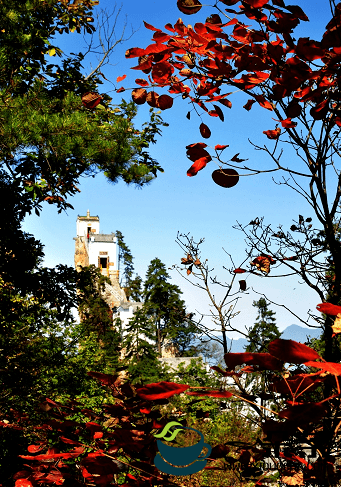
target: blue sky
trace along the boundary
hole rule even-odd
[[[85,215],[87,210],[100,217],[101,233],[121,230],[135,258],[135,269],[143,277],[151,260],[157,256],[169,267],[179,262],[183,254],[175,242],[177,232],[190,233],[196,239],[204,238],[203,255],[221,280],[228,280],[230,276],[221,269],[223,265],[231,267],[223,248],[233,256],[237,265],[243,259],[245,246],[241,233],[231,228],[237,221],[246,224],[256,217],[264,217],[267,223],[290,226],[292,219],[297,219],[299,212],[306,217],[313,215],[306,203],[287,187],[275,185],[269,175],[243,177],[235,187],[226,190],[212,183],[211,173],[216,167],[213,161],[195,177],[190,178],[185,175],[191,163],[186,157],[185,145],[202,141],[210,145],[229,144],[225,152],[228,159],[238,152],[252,164],[270,168],[270,162],[262,152],[254,150],[247,139],[263,145],[267,140],[262,131],[274,127],[272,113],[254,105],[250,113],[241,108],[246,101],[241,94],[231,96],[233,108],[224,110],[225,122],[209,117],[202,118],[210,126],[213,136],[207,141],[202,139],[199,132],[200,119],[194,116],[189,122],[185,116],[189,107],[181,100],[175,100],[174,107],[161,114],[170,127],[163,128],[163,135],[151,150],[152,156],[156,158],[166,171],[142,191],[119,183],[115,185],[109,184],[102,175],[82,179],[80,193],[70,200],[75,209],[59,215],[53,207],[46,205],[40,217],[28,216],[24,223],[24,230],[33,233],[45,246],[45,265],[53,266],[59,263],[73,265],[74,243],[77,215]],[[130,47],[147,47],[153,32],[144,28],[143,20],[162,29],[167,22],[175,23],[179,17],[192,25],[211,13],[211,8],[194,16],[186,16],[177,10],[176,0],[152,1],[125,0],[116,32],[119,36],[126,13],[128,25],[125,33],[129,34],[130,25],[137,31],[132,38],[117,48],[111,59],[111,64],[103,69],[104,75],[115,83],[117,77],[126,73],[127,77],[122,84],[127,88],[134,87],[134,80],[140,73],[129,69],[136,64],[136,59],[126,60],[123,53]],[[302,317],[319,302],[316,295],[294,279],[262,279],[254,277],[247,282],[275,302],[285,304]],[[301,27],[300,35],[318,39],[330,17],[328,0],[298,1],[312,21]],[[186,283],[174,271],[170,271],[173,281],[181,287],[189,310],[209,313],[206,296]],[[240,312],[233,322],[235,327],[241,329],[254,323],[256,315],[252,302],[258,295],[251,291],[240,300],[237,308]],[[82,37],[74,33],[64,37],[61,47],[66,51],[79,52],[84,44]],[[274,308],[280,330],[297,321],[282,308]],[[144,105],[139,108],[137,126],[147,119],[149,106]],[[114,102],[119,103],[121,96],[112,92],[113,84],[106,83],[101,89],[111,93]],[[113,10],[113,2],[106,0],[100,2],[100,7]],[[89,62],[96,63],[93,58],[84,63],[85,73],[90,72]],[[130,90],[122,94],[129,100]],[[287,152],[284,157],[293,158],[292,153]]]

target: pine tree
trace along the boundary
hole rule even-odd
[[[269,309],[269,305],[265,298],[260,298],[259,300],[253,302],[253,306],[258,309],[258,313],[255,324],[249,331],[248,337],[249,343],[246,347],[245,350],[252,353],[256,352],[263,353],[268,351],[267,347],[269,343],[277,338],[280,338],[281,335],[276,324],[275,312]],[[246,387],[251,387],[252,394],[263,394],[266,392],[266,388],[269,372],[265,370],[259,374],[248,374],[245,384]],[[261,405],[264,406],[264,400],[261,396]]]
[[[127,366],[127,371],[131,382],[141,384],[150,382],[161,381],[162,369],[158,360],[158,356],[155,345],[152,319],[147,316],[143,309],[138,309],[134,314],[125,330],[124,338],[122,344],[124,352],[124,361]]]
[[[186,312],[185,302],[179,297],[182,293],[178,286],[168,282],[170,277],[166,270],[165,266],[160,259],[156,258],[151,261],[148,268],[144,285],[144,308],[147,314],[153,321],[154,330],[158,353],[161,354],[162,345],[169,341],[182,353],[188,348],[195,332],[195,328],[190,318],[192,318]]]
[[[281,335],[276,324],[275,312],[269,309],[266,299],[260,298],[259,300],[253,302],[253,306],[258,309],[258,314],[254,327],[248,331],[248,339],[249,343],[245,349],[248,352],[267,352],[267,347],[269,343],[277,338],[280,338]]]

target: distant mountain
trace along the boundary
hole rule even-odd
[[[311,328],[307,328],[296,325],[290,325],[290,326],[286,328],[283,332],[281,336],[281,338],[285,339],[289,339],[304,343],[309,335],[312,338],[318,338],[321,334],[322,330],[321,329]]]
[[[315,338],[319,337],[321,333],[320,329],[311,328],[307,328],[296,325],[289,325],[282,333],[281,338],[286,339],[290,339],[299,342],[304,343],[307,339],[308,336]],[[231,352],[236,353],[245,352],[245,348],[249,342],[245,338],[233,339],[228,338],[228,350],[231,346]],[[232,347],[231,345],[232,341]]]

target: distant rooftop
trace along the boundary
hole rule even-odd
[[[81,220],[86,220],[99,221],[99,216],[90,216],[90,212],[91,211],[87,210],[87,215],[85,216],[79,216],[78,214],[78,219]]]

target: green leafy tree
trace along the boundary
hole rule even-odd
[[[22,231],[21,225],[25,216],[35,210],[38,215],[44,202],[57,205],[58,212],[71,206],[66,200],[78,191],[77,184],[82,176],[102,171],[112,183],[120,179],[140,186],[154,178],[161,167],[148,155],[148,148],[160,131],[161,118],[152,112],[150,122],[137,131],[132,123],[137,111],[135,103],[122,101],[119,106],[113,105],[109,96],[97,92],[101,82],[95,71],[91,76],[85,76],[82,65],[83,54],[65,56],[57,44],[59,36],[94,32],[92,10],[97,2],[90,0],[79,0],[71,6],[65,1],[24,1],[10,0],[0,5],[2,21],[0,49],[1,135],[0,162],[1,221],[0,268],[2,293],[1,322],[1,407],[15,407],[22,404],[21,397],[32,398],[46,393],[46,378],[58,373],[58,368],[69,356],[63,348],[77,341],[76,336],[83,336],[90,319],[97,318],[97,335],[105,329],[108,338],[108,317],[97,295],[91,297],[92,314],[72,338],[68,338],[75,325],[72,312],[79,304],[78,291],[89,275],[61,265],[54,269],[42,268],[43,251],[41,243],[32,236]],[[107,342],[110,349],[114,350],[114,337]],[[49,364],[51,369],[49,374],[45,373]]]
[[[255,325],[248,331],[248,338],[249,344],[244,348],[248,352],[267,352],[267,347],[269,343],[277,338],[280,338],[281,335],[276,324],[275,312],[269,309],[269,305],[265,298],[260,298],[259,300],[253,302],[253,306],[258,309],[258,314]]]
[[[182,293],[178,286],[168,282],[170,277],[166,270],[165,266],[160,259],[156,258],[151,261],[147,270],[146,277],[144,284],[144,308],[147,315],[153,320],[154,334],[154,338],[156,341],[158,353],[161,354],[162,346],[166,344],[166,341],[170,341],[176,348],[181,356],[190,346],[196,329],[191,320],[192,315],[186,313],[185,303],[180,297]]]

